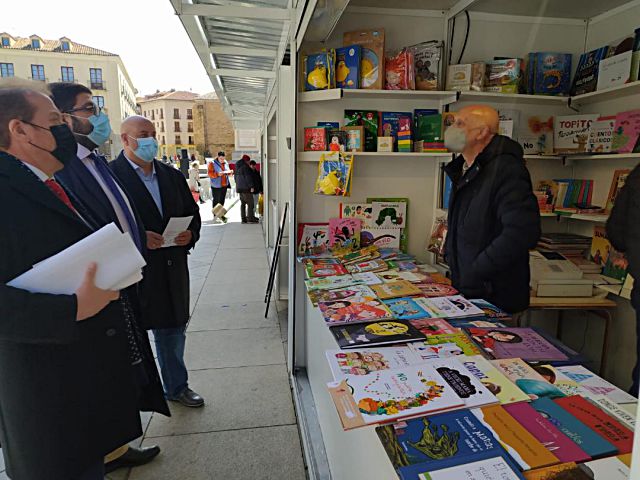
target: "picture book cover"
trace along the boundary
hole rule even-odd
[[[578,383],[572,380],[561,372],[554,366],[546,364],[540,364],[536,365],[532,365],[532,368],[550,383],[557,387],[560,390],[567,396],[576,395],[586,393],[588,393],[581,388]]]
[[[612,144],[612,151],[619,153],[629,153],[633,152],[639,136],[640,134],[640,110],[631,110],[617,113],[613,131]]]
[[[371,152],[375,152],[377,149],[378,127],[378,112],[370,110],[345,110],[344,126],[364,126],[364,151]]]
[[[380,272],[378,275],[384,283],[389,283],[394,282],[400,280],[404,280],[411,283],[419,282],[421,277],[417,274],[412,272],[404,271],[389,270],[384,272]]]
[[[307,56],[305,65],[306,81],[305,90],[310,91],[326,89],[335,87],[334,71],[335,65],[335,51],[331,50],[313,54]]]
[[[327,142],[327,129],[324,127],[305,127],[304,132],[304,151],[327,151],[328,147]]]
[[[452,357],[443,359],[434,359],[427,363],[434,368],[464,402],[467,408],[475,408],[499,403],[498,398],[468,370],[462,363],[463,357],[457,358]]]
[[[526,402],[530,400],[529,396],[521,390],[499,370],[483,357],[479,355],[463,357],[459,359],[467,369],[472,374],[495,395],[502,405],[512,404],[518,402]]]
[[[367,375],[352,375],[340,382],[332,382],[328,384],[329,391],[338,412],[344,430],[430,413],[462,407],[464,403],[433,367],[427,364],[421,364],[398,369],[377,371]]]
[[[360,232],[362,228],[362,220],[357,218],[333,218],[329,220],[329,244],[331,248],[335,246],[339,247],[357,249],[360,247]]]
[[[336,289],[332,290],[324,289],[308,291],[308,295],[312,303],[317,306],[319,302],[324,302],[344,300],[348,300],[354,297],[375,297],[375,294],[365,285],[355,285],[345,288]]]
[[[328,224],[324,223],[300,223],[298,226],[298,250],[297,255],[300,257],[318,256],[327,253],[329,248],[329,239]]]
[[[385,261],[378,259],[374,259],[372,260],[364,261],[347,265],[347,269],[350,273],[354,273],[382,272],[387,270],[387,265]]]
[[[503,328],[499,329],[489,328],[470,328],[465,330],[470,337],[492,358],[521,358],[526,361],[539,361],[566,360],[569,358],[561,352],[530,328]]]
[[[403,297],[392,299],[382,301],[392,313],[394,318],[405,320],[408,320],[422,318],[428,316],[428,313],[423,310],[411,297]]]
[[[614,248],[611,248],[606,262],[602,270],[602,275],[622,281],[626,279],[628,267],[628,262],[624,254],[618,251]]]
[[[399,133],[405,129],[408,128],[409,139],[411,139],[411,126],[413,123],[413,116],[411,112],[380,112],[380,126],[379,137],[392,137],[394,145],[393,151],[398,151],[398,141]]]
[[[633,432],[619,422],[614,418],[584,398],[578,395],[575,395],[553,400],[560,406],[587,426],[601,437],[615,446],[620,454],[630,453],[633,448]]]
[[[362,220],[362,228],[370,226],[372,209],[371,204],[363,203],[340,203],[340,218],[356,218]]]
[[[590,253],[590,260],[603,267],[606,263],[610,252],[612,248],[611,244],[606,236],[606,229],[602,226],[596,225],[594,227]]]
[[[548,420],[539,413],[528,403],[524,402],[504,406],[505,410],[542,444],[562,462],[584,462],[592,458],[582,450],[568,437],[559,430]]]
[[[521,359],[517,358],[510,359],[491,360],[492,364],[501,371],[524,392],[528,394],[531,399],[535,399],[544,397],[553,398],[560,398],[565,396],[563,392],[553,385],[548,382],[538,373],[534,369]]]
[[[527,121],[519,135],[519,142],[523,148],[525,154],[552,154],[554,150],[553,142],[554,138],[554,116],[549,116],[532,115],[528,117]]]
[[[387,203],[396,203],[400,202],[406,205],[405,211],[406,213],[404,217],[402,228],[400,232],[400,250],[406,253],[408,248],[408,234],[409,220],[408,216],[409,208],[409,199],[400,197],[369,197],[366,199],[368,203],[378,202]],[[377,219],[374,215],[373,220],[373,225],[376,225],[375,220]]]
[[[581,54],[574,77],[571,92],[572,96],[588,93],[596,90],[598,74],[599,61],[606,58],[609,52],[609,47],[605,46],[589,52]]]
[[[425,339],[424,335],[410,324],[407,321],[397,320],[391,321],[382,321],[365,324],[357,324],[331,327],[330,330],[341,349],[348,349],[371,346],[412,342]]]
[[[616,116],[602,116],[592,123],[589,141],[589,152],[594,153],[612,153],[612,142],[614,129],[616,120]]]
[[[441,312],[441,315],[436,316],[447,318],[457,318],[482,315],[482,310],[472,304],[466,299],[459,295],[452,295],[454,296],[430,298],[428,301],[435,310]]]
[[[337,276],[344,275],[348,273],[346,269],[338,260],[331,258],[315,258],[305,260],[305,267],[308,278],[318,277]]]
[[[321,289],[326,289],[326,290],[342,288],[354,285],[362,284],[361,280],[355,279],[349,274],[345,275],[322,277],[306,279],[305,282],[306,288],[311,291]]]
[[[453,319],[449,319],[449,323],[455,328],[459,329],[476,327],[479,328],[497,328],[508,327],[504,323],[493,320],[480,319],[476,319],[476,317],[469,317],[471,318]]]
[[[393,466],[403,480],[418,478],[416,471],[421,472],[438,470],[486,458],[505,455],[506,452],[487,427],[482,424],[469,410],[464,409],[456,411],[436,414],[377,427],[376,432]]]
[[[533,70],[533,84],[529,86],[531,94],[556,95],[568,95],[570,88],[570,83],[572,60],[572,55],[568,53],[542,52],[529,53],[529,69]]]
[[[333,152],[345,152],[346,148],[346,132],[339,128],[332,128],[327,130],[327,136],[328,146],[327,150]]]
[[[385,305],[380,302],[375,296],[354,296],[347,299],[319,302],[318,306],[327,325],[331,326],[384,320],[394,318],[394,316]]]
[[[442,130],[442,115],[431,110],[414,110],[415,140],[423,142],[422,152],[446,152]]]
[[[606,212],[610,213],[615,203],[617,196],[623,187],[629,174],[630,174],[631,170],[627,169],[622,169],[618,170],[615,170],[613,176],[611,185],[607,199],[606,207],[605,208]]]
[[[598,119],[599,114],[583,114],[577,115],[559,116],[555,117],[554,130],[554,150],[559,153],[583,153],[587,151],[587,146],[590,134],[590,128],[592,123]]]
[[[528,471],[523,473],[526,480],[594,480],[588,476],[575,462],[568,462],[556,465]]]
[[[630,477],[631,472],[628,463],[625,463],[619,455],[615,457],[605,458],[588,462],[579,466],[587,475],[588,480],[635,480]]]
[[[458,480],[462,479],[467,480],[511,480],[524,479],[523,474],[516,469],[512,467],[509,457],[494,457],[490,459],[475,461],[470,463],[431,472],[424,472],[419,474],[418,480]]]
[[[506,320],[511,318],[511,315],[504,311],[498,307],[485,300],[481,299],[468,299],[471,303],[482,310],[485,318],[489,319]]]
[[[441,284],[437,283],[421,283],[416,285],[421,291],[423,296],[431,298],[448,296],[452,296],[458,294],[458,292],[455,288],[450,285]]]
[[[408,347],[381,347],[374,349],[355,349],[347,351],[339,350],[329,350],[325,352],[333,375],[334,380],[339,381],[353,375],[365,375],[382,370],[405,368],[409,366],[418,364],[422,362]]]
[[[427,336],[425,340],[410,345],[414,352],[420,355],[424,355],[428,357],[432,358],[433,353],[441,353],[436,346],[443,344],[454,344],[457,348],[447,348],[443,353],[447,352],[447,356],[470,355],[481,355],[480,351],[464,333],[459,332],[454,334],[449,334],[431,335]]]
[[[336,65],[335,69],[336,87],[341,88],[356,89],[360,88],[360,67],[362,52],[362,47],[359,45],[351,45],[336,49]]]
[[[385,30],[380,28],[354,31],[343,33],[343,45],[361,45],[362,51],[360,69],[360,88],[367,89],[375,89],[379,90],[383,89],[385,74],[384,62],[385,42]]]
[[[586,453],[593,458],[607,456],[616,454],[617,450],[615,446],[601,437],[587,426],[556,403],[549,398],[540,398],[531,402],[531,406],[535,409],[575,443]]]
[[[380,248],[388,248],[399,249],[401,240],[402,230],[395,228],[388,229],[386,228],[376,228],[364,227],[361,232],[361,245],[363,246],[374,245]]]
[[[372,272],[365,272],[363,273],[354,273],[352,278],[362,281],[364,285],[368,285],[368,286],[380,284],[384,282],[374,273]]]
[[[589,397],[585,397],[595,405],[611,415],[631,430],[635,430],[636,424],[636,420],[635,416],[631,414],[620,405],[603,396],[593,396]]]
[[[434,335],[453,334],[459,333],[459,330],[451,326],[446,320],[438,318],[419,318],[409,321],[413,326],[422,332],[426,336]]]
[[[517,421],[500,405],[495,405],[472,410],[473,414],[489,429],[520,467],[524,471],[560,463],[559,459],[545,448],[526,428]]]
[[[406,211],[407,205],[403,202],[372,202],[372,226],[380,228],[403,228],[405,225]]]
[[[374,292],[380,299],[384,300],[394,298],[416,295],[420,295],[421,291],[411,283],[405,280],[394,280],[396,281],[371,286]]]
[[[557,370],[579,384],[581,388],[595,395],[605,396],[608,399],[618,404],[635,403],[638,399],[605,380],[581,365],[573,365],[571,366],[558,366]]]

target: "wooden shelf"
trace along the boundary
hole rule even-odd
[[[571,97],[570,104],[574,106],[579,105],[584,105],[601,102],[638,94],[640,93],[640,81],[629,83],[621,86],[605,89]]]
[[[445,158],[452,159],[452,153],[439,153],[399,152],[352,152],[355,157],[381,157],[402,159],[421,158],[427,158],[431,157],[438,158]],[[297,159],[298,161],[307,162],[318,162],[321,154],[328,154],[333,152],[307,151],[298,152]]]

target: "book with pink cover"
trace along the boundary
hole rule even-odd
[[[592,458],[577,446],[578,445],[571,440],[526,402],[521,402],[502,406],[506,411],[562,462],[582,462],[590,460]]]
[[[410,320],[410,323],[422,333],[426,336],[433,335],[460,333],[458,329],[451,326],[446,320],[439,318],[420,318]]]
[[[630,110],[632,111],[621,112],[617,113],[613,132],[612,145],[612,151],[619,153],[629,153],[633,152],[636,143],[640,134],[640,110]]]
[[[348,248],[357,249],[360,247],[360,235],[362,228],[362,220],[358,218],[333,218],[329,220],[329,245],[332,247]]]

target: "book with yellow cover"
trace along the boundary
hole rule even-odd
[[[478,355],[461,357],[460,360],[467,369],[484,385],[494,394],[502,405],[530,400],[529,396],[521,390],[500,371],[482,356]]]
[[[484,425],[492,431],[494,435],[511,456],[520,466],[524,471],[548,466],[560,463],[559,459],[548,450],[530,433],[519,423],[500,405],[495,405],[472,410],[474,414]]]
[[[372,285],[371,287],[376,295],[381,299],[387,299],[411,296],[414,295],[420,295],[422,291],[406,280],[398,280],[395,281],[378,285]]]

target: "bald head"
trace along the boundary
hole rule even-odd
[[[121,125],[120,135],[124,150],[127,157],[137,164],[142,165],[149,165],[135,153],[139,146],[139,139],[156,137],[156,130],[154,124],[143,116],[135,115],[126,118]]]
[[[464,124],[471,128],[475,128],[488,127],[490,134],[497,134],[499,129],[499,116],[497,111],[492,107],[485,105],[472,105],[462,108],[456,115],[456,121],[459,117]]]
[[[135,137],[138,131],[143,130],[146,132],[151,131],[155,131],[153,123],[149,120],[142,116],[137,115],[128,117],[122,122],[121,127],[121,134],[126,134]]]

